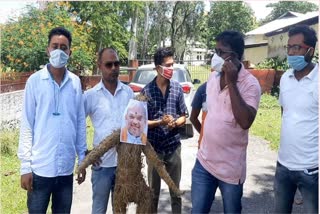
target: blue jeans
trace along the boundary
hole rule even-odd
[[[108,203],[110,192],[114,193],[113,192],[115,183],[115,177],[116,167],[99,167],[92,166],[92,175],[91,179],[92,185],[92,194],[93,192],[92,201],[93,199],[92,208],[92,214],[101,214],[101,213],[105,214],[107,210]]]
[[[275,198],[275,213],[291,213],[294,200],[295,193],[298,187],[303,199],[303,205],[304,213],[318,213],[318,191],[319,193],[318,186],[318,173],[312,175],[308,175],[301,171],[290,171],[289,169],[277,162],[274,186]]]
[[[27,204],[29,213],[46,213],[49,204],[50,196],[52,196],[52,213],[70,213],[72,201],[73,191],[73,174],[66,176],[61,176],[49,178],[47,177],[43,177],[39,176],[32,172],[33,178],[33,191],[28,191],[27,196]]]
[[[227,183],[220,180],[211,174],[205,169],[203,167],[197,159],[193,168],[192,173],[191,199],[192,203],[192,213],[209,213],[213,202],[214,201],[216,189],[219,187],[221,192],[223,201],[224,213],[241,213],[242,206],[241,204],[241,200],[243,193],[243,184],[236,185]]]
[[[179,146],[173,153],[169,154],[157,154],[159,159],[162,160],[168,173],[177,187],[179,188],[179,186],[181,178],[181,146]],[[157,213],[158,204],[161,186],[161,179],[159,175],[152,165],[152,163],[149,163],[147,159],[148,167],[148,181],[149,185],[153,191],[152,213]],[[172,213],[181,213],[182,201],[181,196],[176,196],[173,191],[169,188],[171,199],[171,203]]]

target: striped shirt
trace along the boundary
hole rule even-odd
[[[148,97],[148,120],[160,120],[163,116],[167,114],[172,116],[176,119],[185,114],[188,114],[184,99],[183,93],[182,89],[180,85],[177,81],[171,80],[164,96],[156,84],[156,76],[153,81],[146,85],[142,91],[143,94]],[[170,130],[165,126],[161,126],[149,129],[148,130],[148,139],[157,153],[165,154],[169,154],[174,152],[181,143],[180,140],[180,136],[178,128]]]

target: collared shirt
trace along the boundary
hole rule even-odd
[[[138,144],[142,145],[142,141],[141,136],[138,136],[138,137],[131,135],[127,130],[127,142],[133,144]]]
[[[216,75],[216,72],[212,72],[207,83],[207,99],[208,111],[205,121],[203,138],[197,156],[198,159],[204,168],[213,175],[226,183],[235,184],[243,183],[245,181],[246,173],[246,152],[248,141],[248,129],[245,130],[237,123],[232,110],[231,101],[228,86],[221,90],[220,85],[220,75]],[[238,74],[237,87],[242,98],[247,104],[257,110],[260,101],[261,89],[257,79],[245,69],[243,64]]]
[[[48,70],[49,63],[41,70],[30,76],[27,81],[24,93],[24,103],[22,113],[22,117],[18,152],[18,156],[21,161],[21,174],[26,174],[32,172],[40,176],[47,177],[51,177],[69,175],[73,173],[76,154],[77,153],[80,164],[84,158],[86,149],[86,126],[81,85],[79,78],[74,74],[66,70],[65,76],[60,86],[52,79]]]
[[[118,81],[117,87],[113,96],[108,90],[107,90],[101,80],[96,86],[90,89],[85,92],[85,108],[86,116],[89,116],[92,122],[94,129],[94,133],[93,146],[95,147],[99,145],[102,141],[105,138],[121,127],[121,122],[123,118],[123,115],[128,104],[130,99],[134,98],[134,93],[130,87]],[[115,147],[112,148],[101,157],[102,163],[99,165],[102,167],[112,167],[117,166],[117,155]]]
[[[290,170],[303,170],[318,167],[318,153],[319,139],[318,134],[319,120],[319,108],[318,77],[318,65],[317,63],[313,70],[307,75],[298,81],[295,77],[292,68],[283,74],[280,83],[280,91],[279,102],[283,109],[280,144],[278,159],[279,162]]]
[[[167,114],[172,116],[177,119],[184,114],[188,114],[184,99],[183,93],[182,89],[180,85],[177,81],[171,80],[168,86],[164,97],[161,91],[156,84],[156,76],[150,83],[146,85],[142,91],[148,98],[148,120],[161,120],[163,116]],[[148,130],[148,140],[152,145],[156,152],[163,154],[168,154],[174,152],[181,143],[178,128],[170,130],[165,126],[157,127]]]

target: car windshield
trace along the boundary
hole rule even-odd
[[[134,83],[145,84],[147,84],[155,78],[157,74],[156,70],[150,69],[142,69],[138,70],[133,80]],[[177,81],[180,82],[191,82],[191,79],[189,74],[188,71],[178,68],[174,68],[173,76],[172,79]]]

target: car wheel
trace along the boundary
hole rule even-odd
[[[192,124],[186,124],[185,127],[185,133],[187,137],[193,137],[194,135],[193,128]]]

